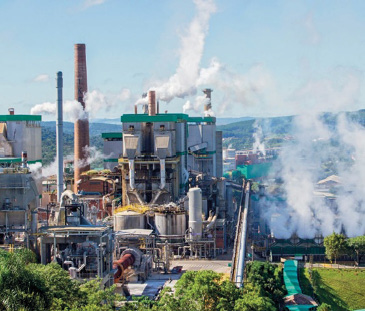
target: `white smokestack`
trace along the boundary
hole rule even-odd
[[[57,75],[57,115],[56,128],[57,162],[57,201],[60,202],[61,195],[64,187],[63,182],[63,113],[62,109],[63,101],[62,95],[63,83],[62,72],[58,72]]]

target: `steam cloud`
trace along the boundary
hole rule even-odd
[[[197,11],[196,15],[190,24],[186,35],[181,38],[180,58],[178,67],[175,73],[166,82],[156,83],[150,87],[150,90],[155,90],[157,98],[163,101],[169,102],[175,98],[183,98],[191,96],[195,96],[199,87],[206,86],[212,87],[222,92],[223,97],[219,106],[219,112],[224,112],[231,102],[249,104],[247,103],[256,104],[265,100],[265,93],[276,88],[269,72],[260,64],[256,64],[244,75],[238,74],[228,68],[216,58],[213,58],[207,68],[201,68],[201,61],[204,50],[205,41],[209,28],[209,21],[212,14],[217,11],[213,0],[194,0]],[[202,102],[199,95],[194,102],[188,100],[183,107],[184,112],[190,111],[201,112]],[[213,111],[204,113],[211,116],[215,115]],[[142,104],[140,100],[135,104]]]
[[[75,100],[66,100],[63,104],[63,110],[64,118],[69,121],[74,122],[79,119],[84,119],[89,117],[94,118],[99,117],[99,113],[102,111],[104,112],[108,112],[120,102],[129,100],[132,96],[129,89],[123,89],[119,94],[111,96],[109,100],[106,95],[99,91],[95,90],[85,93],[84,97],[85,105],[85,111],[79,102]],[[54,102],[46,102],[41,104],[38,104],[31,108],[31,114],[39,114],[56,115],[57,108],[57,104]]]
[[[340,88],[336,88],[330,80],[309,83],[296,93],[307,95],[302,99],[307,103],[316,102],[320,98],[316,109],[310,109],[293,120],[293,130],[294,142],[290,142],[282,148],[279,158],[273,165],[272,175],[282,180],[281,188],[272,196],[263,200],[262,209],[275,237],[280,238],[288,238],[294,233],[303,238],[312,238],[316,235],[321,234],[325,236],[334,232],[343,232],[351,237],[365,234],[365,198],[362,186],[365,180],[365,128],[347,114],[343,113],[333,114],[326,114],[320,113],[320,109],[332,109],[328,106],[334,104],[333,111],[343,110],[356,99],[359,91],[360,83],[350,75]],[[318,181],[327,177],[332,174],[339,176],[340,184],[323,189],[316,185]],[[326,86],[326,92],[319,85]],[[277,199],[281,196],[285,201]]]
[[[176,97],[182,98],[196,94],[196,82],[198,81],[200,73],[200,64],[204,49],[205,40],[209,27],[209,21],[212,14],[217,10],[213,0],[194,0],[197,11],[196,15],[190,24],[186,35],[181,38],[180,58],[178,67],[175,74],[170,77],[164,84],[151,87],[151,89],[155,90],[158,98],[164,101],[169,102]]]
[[[264,143],[262,142],[263,138],[263,133],[262,129],[260,125],[256,120],[254,124],[253,125],[254,131],[253,136],[254,140],[253,147],[253,152],[256,153],[259,151],[264,155],[266,155],[266,151]]]

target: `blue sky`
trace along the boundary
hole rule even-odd
[[[219,117],[240,116],[265,116],[284,115],[303,112],[307,109],[317,109],[323,111],[354,110],[364,108],[364,86],[363,71],[365,60],[365,18],[365,1],[295,1],[195,0],[126,0],[0,0],[0,114],[7,114],[7,108],[14,107],[17,113],[29,113],[32,106],[56,100],[55,73],[60,70],[64,72],[64,99],[73,100],[73,43],[86,43],[89,91],[97,91],[100,108],[93,117],[116,117],[132,111],[133,104],[141,93],[164,84],[177,70],[182,53],[189,54],[189,50],[182,51],[182,40],[189,36],[189,27],[198,14],[199,4],[204,3],[216,7],[206,17],[207,28],[199,37],[203,43],[202,55],[194,55],[198,59],[199,69],[210,68],[212,58],[219,71],[202,82],[190,81],[188,95],[183,98],[174,98],[167,104],[161,102],[162,109],[171,112],[182,112],[184,104],[189,100],[191,104],[188,113],[199,115],[202,109],[198,102],[202,87],[210,87],[214,89],[212,102],[215,115]],[[108,111],[102,109],[103,101],[107,102]]]

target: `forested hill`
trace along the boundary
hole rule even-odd
[[[293,131],[293,122],[294,116],[285,116],[283,117],[263,118],[251,119],[220,126],[216,127],[223,132],[224,143],[223,143],[224,147],[230,147],[239,150],[252,148],[254,141],[253,133],[261,131],[257,129],[262,129],[262,140],[265,144],[266,147],[273,147],[280,146],[284,141],[292,139]],[[331,129],[336,128],[338,114],[330,113],[322,113],[319,118]],[[347,118],[365,126],[365,109],[352,112],[346,112]]]
[[[279,145],[289,136],[291,132],[292,116],[286,116],[288,117],[261,118],[243,121],[220,126],[217,129],[223,131],[224,145],[226,147],[231,147],[239,150],[252,148],[254,141],[253,135],[259,126],[262,130],[266,146],[273,147]]]
[[[292,139],[292,125],[294,116],[286,116],[284,117],[262,118],[252,119],[254,118],[246,118],[242,121],[217,126],[218,130],[223,130],[224,146],[233,148],[239,150],[252,148],[254,140],[253,134],[261,129],[262,131],[262,139],[266,147],[271,147],[280,146],[284,141]],[[52,162],[56,155],[56,123],[51,122],[42,122],[42,136],[43,164],[46,165]],[[90,142],[91,146],[95,146],[98,150],[102,151],[103,141],[100,135],[104,132],[121,132],[121,124],[95,123],[90,123]],[[74,135],[74,124],[70,122],[64,122],[64,156],[73,154]],[[346,113],[347,117],[365,126],[365,110]],[[337,114],[327,113],[323,113],[320,118],[330,127],[336,128],[337,124]],[[217,119],[217,124],[221,124],[236,119],[232,118],[222,119],[222,123]],[[102,161],[93,165],[95,167],[101,166]]]
[[[54,159],[56,155],[56,124],[53,120],[48,122],[42,122],[42,142],[43,164],[45,166],[51,163]],[[103,147],[103,141],[101,135],[104,132],[121,132],[121,125],[100,123],[90,123],[90,145],[95,146],[98,150],[102,151]],[[74,123],[68,122],[64,122],[63,126],[64,144],[64,156],[73,154],[74,144]],[[94,167],[98,167],[102,166],[102,161],[98,161],[100,162],[94,164]]]

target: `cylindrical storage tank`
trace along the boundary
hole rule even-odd
[[[190,239],[196,240],[200,240],[202,235],[202,192],[200,188],[196,187],[194,188],[190,188],[188,193],[189,201],[189,221]]]
[[[145,227],[145,215],[132,211],[124,211],[114,215],[114,231],[124,230],[129,229],[144,229]]]
[[[155,213],[155,226],[157,234],[162,238],[168,238],[169,235],[172,238],[178,238],[179,236],[183,237],[185,233],[186,229],[186,220],[185,213],[182,212],[178,213]]]

